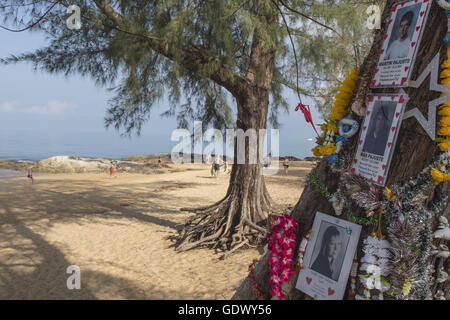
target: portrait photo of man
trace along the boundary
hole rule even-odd
[[[411,39],[414,32],[418,17],[421,6],[421,3],[416,5],[410,6],[407,8],[399,9],[394,22],[394,26],[391,33],[388,46],[383,60],[391,60],[405,58],[409,55],[411,47]]]
[[[330,279],[338,281],[347,245],[348,239],[345,235],[345,229],[341,227],[330,224],[331,223],[322,222],[319,232],[318,240],[316,243],[312,259],[312,263],[310,269],[315,271]]]
[[[367,129],[368,131],[364,141],[363,150],[365,152],[377,155],[382,156],[384,155],[389,135],[394,112],[395,111],[396,103],[389,103],[385,102],[382,104],[375,104],[372,118],[370,119],[370,123]]]

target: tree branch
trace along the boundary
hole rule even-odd
[[[111,20],[116,24],[116,29],[122,32],[136,36],[145,37],[151,48],[155,51],[171,60],[179,63],[188,70],[194,72],[198,72],[201,66],[210,63],[210,60],[206,58],[206,54],[198,49],[194,51],[181,48],[175,48],[170,45],[167,39],[161,38],[148,31],[142,34],[138,34],[128,31],[129,22],[124,19],[115,9],[111,7],[107,0],[93,0],[99,9]],[[238,83],[246,80],[234,72],[221,66],[217,70],[206,76],[213,81],[224,87],[233,94],[238,87],[237,83]]]

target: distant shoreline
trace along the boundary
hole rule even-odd
[[[56,156],[38,161],[10,160],[0,159],[0,169],[4,169],[18,171],[27,171],[30,166],[34,167],[33,171],[37,172],[56,173],[71,173],[94,172],[103,172],[107,171],[113,162],[116,172],[153,173],[158,170],[158,159],[161,158],[165,168],[169,168],[172,163],[170,152],[164,154],[134,155],[117,160],[108,158],[95,158],[72,156]],[[291,156],[283,156],[278,158],[282,162],[286,157],[291,161],[317,161],[321,158],[309,157],[302,159]],[[194,163],[195,155],[191,153],[191,163]],[[232,160],[228,157],[228,160],[231,164]]]

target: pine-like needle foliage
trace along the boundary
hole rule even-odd
[[[232,94],[238,90],[236,78],[246,78],[251,69],[250,59],[255,31],[268,49],[276,53],[268,117],[273,126],[278,127],[277,115],[279,111],[288,109],[283,87],[296,88],[298,83],[293,47],[298,61],[301,92],[314,97],[324,106],[331,105],[330,98],[351,67],[359,66],[368,46],[368,33],[362,25],[365,21],[367,4],[352,4],[347,0],[320,1],[276,0],[36,0],[4,0],[0,5],[1,23],[21,29],[45,32],[50,45],[34,52],[5,58],[0,61],[6,63],[29,61],[38,70],[69,75],[76,73],[93,78],[98,85],[109,86],[115,96],[110,100],[105,122],[128,134],[140,131],[142,126],[148,119],[153,106],[167,96],[171,104],[163,116],[176,116],[181,127],[186,127],[194,120],[203,120],[204,127],[209,125],[219,128],[233,127]],[[67,9],[71,4],[81,7],[81,30],[70,30],[66,25]],[[278,23],[268,22],[267,16],[277,15]],[[331,31],[317,22],[330,26],[336,31]]]

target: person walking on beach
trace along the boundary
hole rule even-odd
[[[111,161],[110,172],[110,177],[112,177],[114,173],[114,166],[112,162]]]
[[[33,184],[34,184],[33,171],[33,166],[30,166],[28,170],[28,174],[27,177],[31,179],[32,183]]]
[[[267,157],[264,160],[264,167],[266,168],[270,166],[271,164],[272,159],[271,158],[271,153],[269,153]]]
[[[158,162],[158,169],[161,169],[162,167],[162,161],[161,157],[159,157]]]
[[[206,157],[206,163],[209,165],[211,162],[211,155],[209,152]]]
[[[285,172],[286,177],[288,174],[289,163],[289,159],[286,157],[284,160],[283,164]]]
[[[217,178],[220,167],[220,157],[218,156],[217,155],[214,161],[214,177]]]

